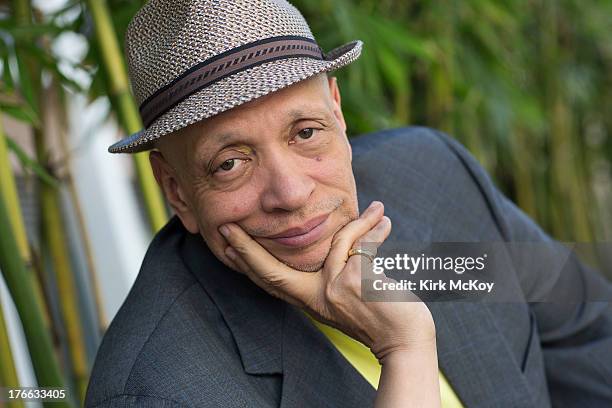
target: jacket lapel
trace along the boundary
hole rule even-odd
[[[438,357],[439,365],[455,392],[466,407],[491,406],[516,407],[531,407],[535,406],[523,374],[513,357],[513,354],[495,323],[491,310],[486,303],[430,302],[428,306],[432,312],[436,324]]]
[[[213,255],[200,235],[186,233],[185,243],[183,247],[183,257],[189,265],[196,278],[215,304],[230,330],[238,348],[245,372],[249,374],[282,374],[281,344],[285,303],[267,294],[253,283],[245,276],[230,270]]]
[[[283,363],[284,377],[281,407],[372,407],[375,395],[375,390],[344,358],[327,339],[308,319],[304,313],[289,305],[286,310],[283,343]]]
[[[371,406],[376,391],[344,358],[318,329],[308,319],[301,311],[269,295],[250,281],[247,277],[230,270],[213,255],[199,235],[186,234],[183,256],[199,282],[218,308],[234,338],[246,373],[254,375],[263,374],[283,374],[281,407],[327,406],[332,407],[348,407]]]

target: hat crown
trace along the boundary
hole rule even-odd
[[[138,106],[158,90],[195,65],[231,49],[260,40],[280,36],[300,36],[314,39],[307,23],[299,11],[287,1],[280,0],[150,0],[134,17],[130,23],[126,35],[126,50],[129,72],[133,90]]]

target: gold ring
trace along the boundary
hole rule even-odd
[[[348,251],[348,255],[347,259],[354,255],[360,255],[364,256],[370,260],[373,264],[376,253],[371,253],[373,252],[363,249],[356,248],[352,248]]]

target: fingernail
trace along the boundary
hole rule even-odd
[[[373,201],[370,205],[368,209],[373,210],[381,207],[382,205],[383,204],[379,201]]]
[[[223,226],[219,227],[219,232],[226,238],[228,237],[230,233],[229,228],[225,225],[221,225]]]
[[[236,252],[232,247],[228,246],[225,250],[225,252],[226,256],[232,260],[233,260],[237,257],[237,253]]]

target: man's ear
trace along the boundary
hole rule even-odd
[[[186,195],[181,186],[176,171],[167,161],[160,151],[155,150],[150,152],[149,159],[154,176],[157,182],[164,194],[171,207],[182,222],[185,228],[190,232],[194,234],[198,234],[199,230],[196,216],[186,200]]]
[[[328,82],[330,93],[332,98],[333,106],[333,111],[336,118],[339,122],[343,131],[346,132],[346,125],[344,117],[342,112],[341,105],[341,98],[339,89],[337,83],[337,77],[328,77]]]
[[[334,115],[339,122],[341,126],[343,132],[346,137],[346,131],[347,127],[346,124],[341,107],[341,97],[338,85],[337,84],[337,78],[329,76],[328,81],[330,92],[332,98]],[[350,159],[352,162],[352,149],[347,137],[346,141],[349,152]]]

